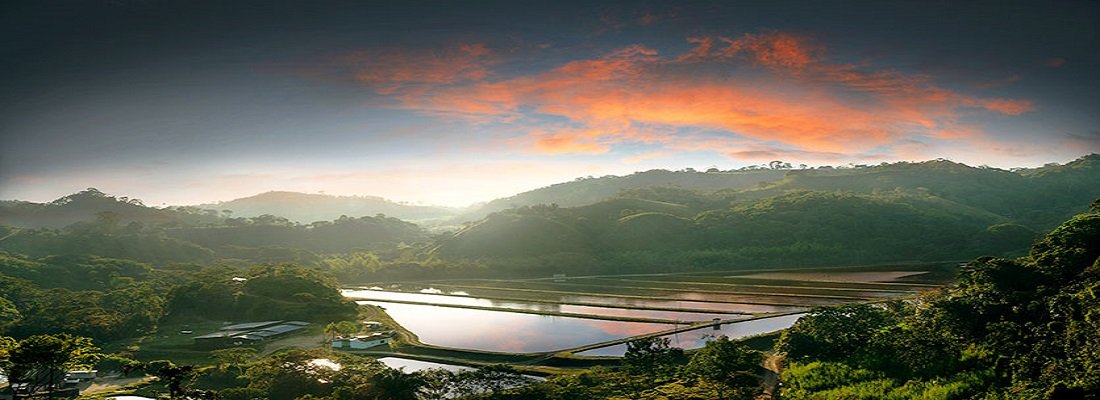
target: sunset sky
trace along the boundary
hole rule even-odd
[[[749,2],[257,2],[113,1],[30,1],[0,6],[0,199],[46,201],[90,187],[157,205],[196,204],[279,190],[348,195],[375,195],[416,203],[462,206],[588,175],[622,174],[657,168],[731,169],[778,160],[817,166],[945,158],[973,165],[1008,167],[1062,163],[1100,149],[1100,2],[1063,2]]]

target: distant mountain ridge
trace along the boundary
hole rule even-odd
[[[0,201],[0,250],[29,255],[88,254],[153,262],[300,262],[316,266],[326,253],[370,252],[371,256],[345,255],[372,274],[382,264],[398,266],[414,263],[427,269],[453,262],[473,268],[483,265],[524,275],[569,272],[707,269],[757,265],[834,265],[885,262],[962,260],[981,255],[1020,254],[1040,232],[1084,210],[1100,196],[1100,155],[1092,154],[1065,164],[1010,170],[969,166],[944,160],[836,168],[790,169],[784,167],[743,171],[646,171],[624,176],[579,179],[495,200],[478,212],[487,215],[463,220],[453,209],[399,204],[375,197],[331,196],[276,191],[201,207],[148,208],[139,201],[90,189],[47,203]],[[444,225],[429,230],[403,220],[434,217]]]
[[[195,206],[203,209],[228,210],[236,217],[253,217],[267,214],[279,216],[302,223],[333,220],[342,216],[357,217],[381,214],[406,220],[418,221],[451,217],[458,211],[447,207],[411,205],[398,203],[377,196],[340,196],[283,191],[270,191],[252,196],[227,201]]]
[[[670,187],[707,192],[721,190],[748,188],[766,182],[775,181],[783,178],[787,170],[777,169],[759,169],[755,170],[722,172],[714,170],[709,172],[656,170],[643,171],[623,176],[607,176],[596,178],[581,178],[524,192],[511,196],[490,201],[480,208],[463,215],[461,219],[476,220],[490,213],[515,207],[530,206],[541,204],[556,204],[562,207],[573,207],[589,205],[614,197],[624,191],[654,187]]]
[[[48,203],[36,203],[24,201],[0,201],[0,224],[31,228],[60,228],[77,222],[90,221],[105,216],[128,222],[135,221],[146,223],[168,223],[178,216],[173,210],[148,207],[142,204],[140,200],[108,195],[94,188],[90,188],[83,191],[63,197]]]
[[[47,203],[19,201],[0,201],[0,224],[21,227],[61,227],[77,222],[94,220],[104,211],[123,222],[166,223],[184,218],[191,222],[208,218],[278,216],[303,224],[349,217],[384,215],[423,224],[451,224],[477,221],[492,213],[518,207],[555,204],[563,208],[589,206],[634,191],[671,188],[710,194],[722,193],[732,196],[730,201],[720,196],[661,199],[670,203],[719,201],[714,204],[690,204],[697,211],[717,208],[732,201],[741,203],[769,198],[796,191],[838,191],[862,194],[889,192],[930,194],[950,207],[959,207],[1014,220],[1037,229],[1043,229],[1072,215],[1073,210],[1091,201],[1092,187],[1099,186],[1100,155],[1092,154],[1062,165],[1050,165],[1038,168],[1009,170],[969,166],[941,159],[844,168],[821,167],[804,169],[762,168],[735,171],[653,170],[638,172],[629,175],[580,178],[500,198],[470,209],[403,204],[375,196],[340,196],[282,191],[272,191],[233,200],[183,207],[156,208],[143,206],[139,200],[107,195],[93,188]]]
[[[772,181],[741,179],[740,185],[696,191],[673,186],[623,190],[616,196],[588,205],[562,208],[550,195],[542,205],[523,205],[492,213],[449,236],[438,238],[430,251],[443,258],[478,259],[485,257],[567,259],[569,264],[580,265],[585,257],[603,258],[622,265],[706,265],[770,263],[833,264],[913,260],[936,261],[965,259],[984,254],[1004,254],[1025,249],[1037,233],[1083,211],[1100,196],[1100,155],[1092,154],[1062,165],[1055,164],[1033,169],[1005,170],[964,165],[942,159],[844,168],[818,168],[755,173],[755,177],[782,175]],[[585,189],[622,183],[623,177],[604,177],[553,185],[554,193],[589,192]],[[664,171],[660,174],[696,178],[714,173]],[[630,175],[635,178],[655,171]],[[551,190],[528,192],[543,194]]]

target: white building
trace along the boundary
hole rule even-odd
[[[337,338],[332,341],[332,347],[335,349],[365,349],[383,345],[387,345],[392,341],[392,331],[390,332],[380,332],[367,335],[348,338]]]

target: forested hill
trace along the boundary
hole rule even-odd
[[[1009,259],[985,257],[970,262],[961,272],[957,284],[909,300],[879,305],[863,304],[814,309],[783,334],[775,349],[786,356],[787,365],[782,375],[782,398],[790,399],[1095,399],[1100,391],[1100,239],[1100,201],[1095,202],[1090,213],[1075,216],[1038,240],[1024,257]]]
[[[720,171],[713,169],[708,172],[697,172],[691,169],[678,171],[658,170],[645,171],[623,176],[612,176],[579,178],[573,181],[561,183],[490,201],[479,209],[460,216],[466,219],[478,219],[490,213],[510,208],[543,204],[555,204],[565,207],[572,207],[592,204],[615,196],[624,191],[652,187],[674,187],[707,192],[721,190],[749,188],[761,183],[781,179],[786,171],[781,169],[756,169],[737,171]]]
[[[760,265],[827,265],[911,261],[963,260],[983,255],[1020,255],[1040,232],[1083,210],[1100,195],[1100,156],[1090,155],[1066,164],[1012,171],[963,165],[943,160],[844,168],[789,169],[777,162],[774,169],[727,172],[649,171],[628,176],[584,179],[516,196],[529,199],[544,198],[549,203],[505,209],[466,224],[452,232],[432,235],[419,226],[392,216],[341,217],[304,224],[272,213],[246,218],[231,212],[193,207],[151,208],[126,197],[116,197],[91,189],[45,204],[7,202],[0,204],[0,251],[35,257],[67,254],[122,258],[154,263],[218,263],[291,262],[316,266],[341,265],[349,276],[362,277],[377,273],[414,275],[432,269],[478,267],[466,272],[536,274],[565,269],[590,271],[602,268],[631,271],[724,268]],[[327,201],[372,199],[320,196]],[[298,210],[309,210],[308,201],[295,203]],[[575,205],[605,195],[610,197],[581,205]]]
[[[735,265],[809,265],[867,263],[918,260],[929,261],[960,260],[978,256],[1022,253],[1038,233],[1083,210],[1100,194],[1100,156],[1090,155],[1066,164],[1014,171],[968,166],[943,160],[840,169],[826,168],[786,171],[782,180],[711,192],[655,187],[625,191],[610,199],[580,207],[561,207],[555,204],[519,207],[491,214],[448,237],[438,239],[431,252],[440,257],[452,259],[506,259],[517,268],[552,268],[628,265],[635,269],[686,268],[711,268]]]
[[[872,194],[890,191],[932,196],[955,204],[998,215],[1039,230],[1049,229],[1083,210],[1083,205],[1096,198],[1100,188],[1100,155],[1092,154],[1062,165],[1054,164],[1034,169],[1020,169],[1012,171],[983,167],[973,167],[945,160],[935,160],[917,163],[896,163],[870,167],[845,169],[823,168],[789,171],[784,178],[769,185],[740,192],[746,198],[766,198],[792,191],[806,190],[821,191],[839,191],[864,194]]]
[[[398,203],[380,197],[370,196],[338,196],[281,191],[272,191],[252,196],[218,203],[198,205],[200,209],[229,210],[234,216],[245,217],[254,217],[267,214],[280,216],[300,223],[333,220],[345,215],[350,217],[371,216],[381,214],[406,220],[414,221],[445,218],[456,214],[457,210],[443,207],[410,205]]]
[[[354,217],[341,216],[332,220],[301,224],[282,217],[267,214],[254,217],[233,217],[227,213],[190,207],[153,208],[142,205],[140,201],[106,194],[93,188],[49,203],[8,202],[0,206],[0,251],[38,258],[54,255],[89,255],[133,260],[154,263],[243,264],[269,262],[293,262],[309,265],[321,264],[322,254],[375,251],[381,254],[397,252],[400,244],[427,241],[428,234],[415,224],[385,215]]]
[[[161,209],[144,206],[140,200],[108,195],[94,188],[89,189],[63,197],[48,203],[35,203],[23,201],[0,201],[0,224],[19,227],[36,228],[59,228],[79,222],[92,221],[102,217],[109,217],[120,221],[148,223],[167,223],[175,221],[196,222],[206,222],[209,218],[201,213],[187,213],[175,208]]]
[[[560,207],[573,207],[589,205],[618,196],[623,192],[654,187],[664,187],[685,189],[705,194],[738,194],[732,197],[738,201],[758,200],[796,191],[837,191],[864,194],[891,192],[930,195],[965,207],[1002,216],[1039,229],[1048,229],[1077,212],[1096,195],[1095,187],[1100,180],[1100,155],[1092,154],[1062,165],[1054,164],[1038,168],[1006,170],[986,167],[974,167],[941,159],[922,162],[903,162],[874,165],[825,166],[793,169],[788,163],[774,162],[769,167],[757,166],[727,171],[712,169],[703,172],[687,169],[678,171],[652,170],[621,176],[588,177],[549,186],[494,200],[475,210],[459,216],[458,220],[476,220],[491,213],[517,207],[556,204]]]

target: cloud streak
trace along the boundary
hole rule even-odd
[[[666,148],[693,147],[688,142],[700,140],[690,132],[720,131],[723,138],[707,137],[706,143],[722,142],[721,152],[731,157],[780,154],[773,150],[730,149],[738,145],[759,146],[767,142],[781,144],[793,154],[856,154],[873,149],[889,149],[893,144],[908,153],[912,137],[968,143],[983,140],[984,130],[971,117],[1012,117],[1035,110],[1029,100],[975,96],[935,85],[933,77],[863,64],[831,62],[826,47],[804,36],[781,32],[764,32],[731,37],[703,36],[689,38],[690,50],[669,56],[642,44],[622,47],[596,58],[567,61],[542,71],[509,75],[494,73],[492,51],[484,45],[464,45],[435,52],[382,52],[380,56],[354,53],[344,59],[357,67],[354,79],[392,101],[392,107],[469,121],[476,124],[505,123],[522,132],[518,141],[529,150],[549,154],[603,154],[614,150],[616,145],[637,143],[660,144]]]

